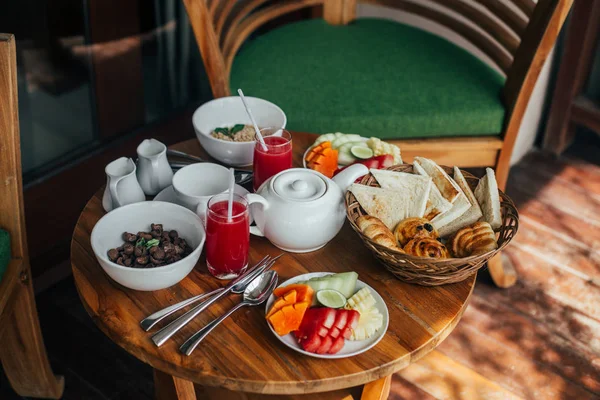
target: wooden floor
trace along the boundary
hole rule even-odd
[[[520,232],[506,253],[514,263],[520,278],[515,287],[504,291],[493,286],[486,272],[480,274],[471,303],[455,331],[432,353],[394,376],[391,399],[591,399],[600,397],[600,165],[599,149],[580,146],[576,152],[558,159],[534,152],[512,170],[508,192],[518,205],[520,212]],[[66,376],[65,399],[153,399],[152,373],[149,367],[129,356],[114,345],[97,330],[80,305],[72,280],[68,279],[38,296],[38,306],[46,342],[54,369]],[[2,377],[0,383],[0,399],[17,399]]]

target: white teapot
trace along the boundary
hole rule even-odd
[[[288,252],[302,253],[314,251],[324,246],[337,235],[344,223],[346,214],[344,198],[347,187],[359,177],[368,174],[368,168],[360,163],[349,167],[331,179],[318,172],[309,169],[297,168],[285,170],[272,177],[260,186],[256,194],[246,194],[247,202],[261,204],[251,208],[257,226],[250,227],[250,232],[259,236],[264,236],[276,246]]]

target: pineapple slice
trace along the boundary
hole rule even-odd
[[[345,308],[358,311],[361,315],[365,312],[369,311],[370,309],[374,308],[376,301],[367,287],[361,289],[348,299]]]
[[[345,308],[355,310],[360,313],[358,324],[355,329],[352,330],[352,334],[349,340],[364,340],[369,338],[375,334],[383,325],[383,316],[375,306],[376,302],[369,289],[365,287],[353,295],[347,302]]]
[[[364,340],[369,338],[373,336],[383,325],[383,316],[377,308],[373,308],[365,313],[361,313],[358,324],[355,329],[352,330],[351,336],[349,340]]]

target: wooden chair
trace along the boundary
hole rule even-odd
[[[32,285],[26,238],[22,188],[17,89],[15,40],[13,35],[0,34],[0,200],[0,227],[9,233],[11,244],[11,257],[7,268],[0,281],[0,358],[5,372],[14,390],[21,396],[49,398],[59,399],[63,394],[64,379],[54,375],[48,360],[40,329]]]
[[[236,56],[242,45],[258,28],[278,17],[308,7],[323,6],[323,17],[330,25],[345,25],[355,20],[357,2],[382,5],[401,10],[429,20],[463,37],[487,56],[507,76],[499,81],[496,92],[484,99],[497,103],[490,116],[495,122],[485,136],[470,131],[468,137],[459,132],[451,136],[415,138],[386,137],[401,147],[404,159],[410,162],[415,155],[429,157],[442,164],[466,167],[494,166],[500,188],[505,189],[514,144],[528,103],[542,67],[555,41],[574,0],[488,0],[326,0],[300,0],[280,1],[258,0],[183,0],[197,41],[214,96],[219,98],[231,94],[230,80]],[[264,81],[253,84],[251,79],[236,80],[235,84],[243,84],[246,94],[266,98],[282,106],[288,115],[288,129],[310,131],[308,127],[292,126],[294,119],[303,116],[294,114],[295,107],[285,107],[286,97],[296,96],[293,90],[271,93],[262,85],[277,73],[279,78],[289,66],[281,58],[281,52],[269,58],[269,50],[258,47],[262,39],[259,35],[252,50],[263,58],[252,66],[261,70],[253,76],[263,77]],[[516,273],[508,261],[502,262],[500,255],[489,261],[488,265],[494,281],[501,287],[508,287],[516,283]],[[314,62],[288,81],[301,82],[302,87],[310,87]],[[498,76],[474,62],[472,67],[495,82]],[[434,43],[457,57],[464,55],[439,41]],[[418,94],[420,82],[410,82],[396,90],[400,93],[406,87],[415,87]],[[311,88],[315,93],[328,89],[318,85]],[[342,127],[332,124],[326,126],[330,129],[345,131]],[[352,82],[339,81],[336,85],[352,87]],[[468,118],[476,120],[480,118],[475,110]],[[326,104],[315,104],[313,108],[326,109]],[[470,87],[483,86],[472,80]],[[426,53],[428,47],[422,47],[417,52]],[[435,97],[435,87],[428,96]],[[346,133],[369,133],[351,130]],[[287,31],[288,40],[295,35]],[[336,100],[343,105],[346,98]],[[313,43],[322,41],[317,36]],[[453,121],[460,125],[459,117]],[[400,124],[397,129],[405,128]]]
[[[600,104],[587,96],[585,92],[585,86],[589,78],[600,37],[600,27],[598,23],[600,16],[600,0],[594,0],[587,2],[578,2],[574,4],[569,24],[566,31],[564,48],[562,56],[563,62],[559,68],[544,137],[544,149],[553,153],[559,155],[569,147],[575,138],[575,133],[577,126],[582,126],[594,131],[600,135]]]

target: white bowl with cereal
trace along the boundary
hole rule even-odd
[[[253,164],[254,140],[254,130],[251,126],[251,122],[240,98],[236,96],[215,99],[204,104],[195,111],[192,118],[193,125],[200,144],[212,157],[225,164],[232,166],[245,166]],[[263,99],[252,97],[245,97],[259,128],[272,127],[279,128],[285,128],[287,121],[285,113],[276,105]]]

